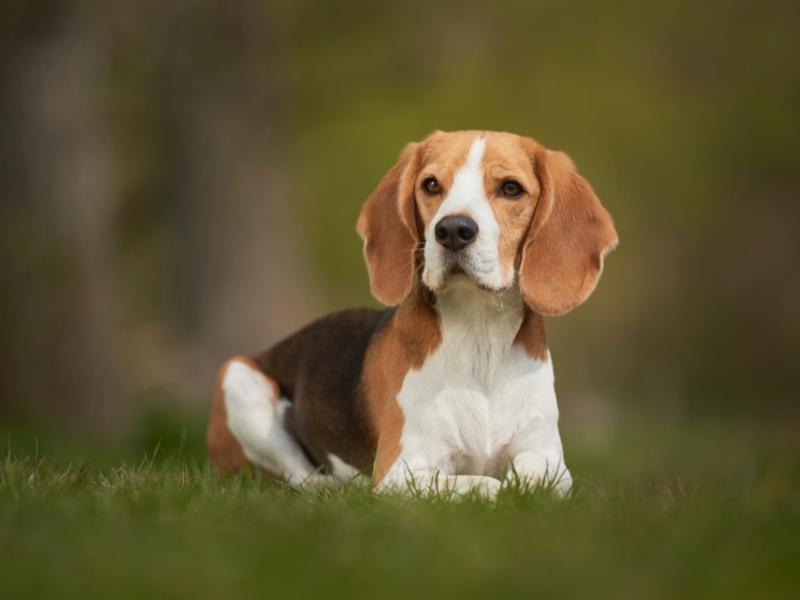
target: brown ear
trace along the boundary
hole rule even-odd
[[[604,256],[618,244],[618,237],[611,218],[585,179],[578,174],[570,158],[565,153],[549,151],[539,147],[534,154],[535,167],[541,186],[540,198],[523,248],[519,274],[520,285],[525,301],[534,311],[547,315],[561,315],[583,303],[594,290],[602,271]]]
[[[412,289],[416,262],[416,253],[420,240],[417,228],[414,195],[414,183],[417,168],[419,144],[412,143],[406,146],[397,162],[382,179],[375,190],[367,199],[358,218],[357,231],[364,241],[364,254],[368,269],[372,294],[383,303],[389,305],[399,305]]]

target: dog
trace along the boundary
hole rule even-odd
[[[389,308],[385,310],[349,309],[317,320],[259,355],[231,357],[218,375],[207,436],[208,456],[224,472],[255,467],[296,486],[323,486],[368,477],[377,490],[427,490],[494,497],[510,472],[526,484],[550,486],[562,496],[570,490],[573,480],[565,464],[559,431],[553,367],[545,336],[544,315],[562,315],[584,302],[597,286],[606,254],[619,243],[612,218],[566,154],[546,149],[532,139],[508,133],[482,131],[434,132],[419,143],[409,143],[364,204],[357,221],[373,295]]]

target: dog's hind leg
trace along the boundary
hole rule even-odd
[[[212,424],[209,428],[209,452],[212,459],[222,468],[226,469],[226,454],[212,443],[212,426],[218,432],[225,424],[229,433],[238,443],[244,456],[251,463],[279,477],[290,484],[307,487],[328,486],[330,477],[318,474],[298,443],[285,426],[285,418],[292,405],[287,399],[281,397],[278,385],[247,358],[238,357],[227,361],[222,370],[215,404],[222,403],[223,413],[214,424],[215,415],[212,413]],[[215,412],[220,412],[220,406],[215,406]],[[234,469],[242,466],[233,464]],[[218,421],[224,417],[224,424]]]

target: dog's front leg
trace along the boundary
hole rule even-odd
[[[552,369],[536,372],[533,377],[524,377],[511,383],[505,391],[508,397],[516,399],[518,403],[516,431],[507,449],[505,465],[505,479],[512,485],[516,484],[528,488],[541,486],[551,488],[558,496],[563,497],[572,489],[572,477],[564,462],[562,444],[558,427],[559,414],[552,379]]]

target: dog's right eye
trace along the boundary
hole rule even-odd
[[[424,180],[422,184],[422,189],[427,193],[433,195],[439,194],[442,191],[441,186],[438,181],[435,177],[429,177]]]
[[[509,198],[515,198],[521,195],[524,191],[522,187],[518,182],[511,180],[506,180],[501,186],[500,190],[503,195]]]

